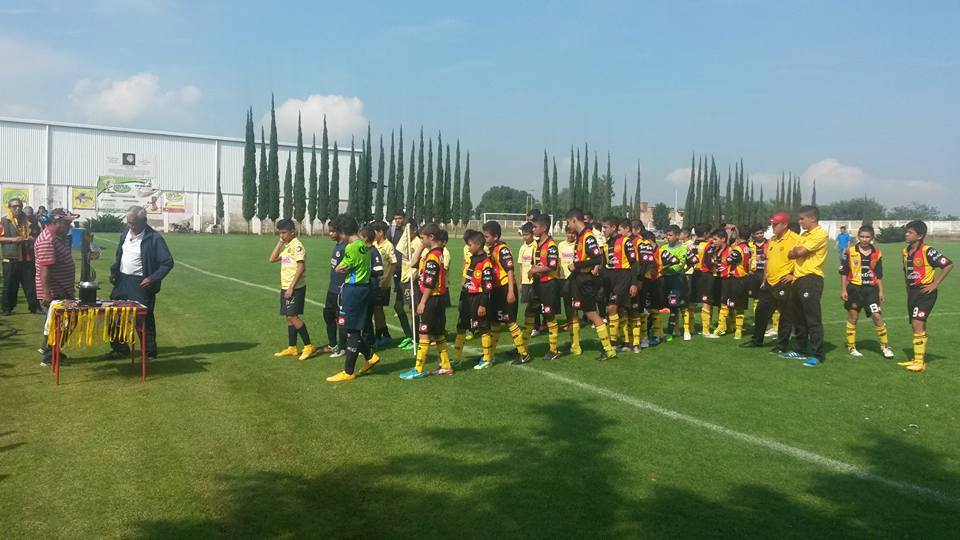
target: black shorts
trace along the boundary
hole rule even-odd
[[[430,336],[440,336],[445,335],[445,328],[446,324],[445,311],[443,307],[443,295],[429,296],[425,303],[424,315],[415,317],[416,329],[418,333]]]
[[[300,316],[304,311],[306,286],[295,288],[293,294],[290,298],[285,298],[285,290],[281,289],[280,292],[280,315],[285,316]]]
[[[629,290],[631,285],[633,285],[633,276],[631,270],[608,270],[604,276],[604,288],[607,295],[606,299],[607,305],[614,305],[624,308],[630,308],[632,304],[632,300]]]
[[[457,327],[458,331],[470,329],[469,330],[478,333],[487,333],[490,329],[490,320],[488,314],[482,317],[478,313],[478,308],[481,306],[482,294],[465,294],[460,306],[460,316],[467,318],[462,324],[459,320]],[[460,328],[463,323],[464,327]]]
[[[745,309],[748,299],[748,293],[745,280],[745,277],[729,277],[727,278],[721,278],[721,300],[723,304],[732,309]]]
[[[571,275],[571,294],[573,307],[580,310],[585,313],[598,311],[596,302],[599,286],[599,278],[589,273],[577,272]]]
[[[721,278],[710,273],[702,272],[698,280],[698,288],[697,293],[699,303],[708,304],[712,306],[719,305],[721,300]]]
[[[909,287],[907,300],[908,314],[911,319],[923,321],[927,320],[934,308],[937,299],[938,291],[929,294],[925,293],[918,287]]]
[[[389,306],[391,302],[391,288],[388,287],[384,288],[377,286],[374,290],[373,304],[377,306]]]
[[[369,314],[371,287],[364,285],[354,285],[346,284],[341,288],[340,301],[340,309],[338,319],[338,325],[348,330],[360,331],[364,328]]]
[[[540,303],[542,312],[545,315],[557,316],[561,310],[561,304],[560,283],[554,279],[546,282],[536,282],[534,287]]]
[[[522,284],[520,291],[520,301],[526,304],[536,304],[540,302],[536,294],[533,282],[528,284]]]
[[[763,276],[762,272],[758,272],[749,274],[744,278],[746,290],[749,297],[755,299],[759,298],[760,291],[760,287],[763,281]]]
[[[641,290],[641,306],[648,311],[654,310],[658,310],[664,307],[663,300],[663,278],[651,279],[644,281]]]
[[[872,285],[857,285],[848,283],[846,290],[848,299],[844,303],[845,310],[862,310],[868,315],[877,314],[881,313],[881,309],[879,293],[879,287]]]
[[[701,273],[695,271],[687,275],[687,302],[691,305],[699,304],[701,301],[699,295],[699,284]]]
[[[668,274],[663,277],[664,288],[663,292],[664,296],[663,305],[668,308],[679,308],[687,305],[688,292],[687,289],[687,276],[684,274]]]
[[[517,321],[518,306],[519,304],[515,295],[515,301],[511,304],[507,303],[508,286],[502,286],[493,289],[491,292],[491,299],[488,311],[488,317],[491,323],[504,323],[508,324]]]

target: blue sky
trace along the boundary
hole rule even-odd
[[[428,134],[442,130],[446,142],[459,138],[471,152],[475,196],[491,185],[504,184],[539,191],[543,149],[557,156],[562,186],[566,183],[569,148],[586,142],[604,158],[609,150],[618,184],[628,175],[631,194],[638,160],[642,170],[644,199],[672,202],[675,188],[683,199],[691,152],[715,154],[721,169],[742,156],[753,179],[770,187],[782,170],[804,175],[805,194],[816,177],[820,202],[871,192],[890,205],[917,199],[960,214],[960,98],[960,2],[712,2],[470,3],[181,2],[154,0],[94,0],[86,3],[0,0],[0,115],[17,116],[241,136],[245,107],[253,106],[257,120],[268,110],[271,90],[282,110],[281,131],[288,133],[302,108],[310,130],[325,112],[341,143],[372,121],[375,134],[404,125],[406,139],[422,125]]]

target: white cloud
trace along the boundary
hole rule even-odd
[[[145,117],[160,117],[170,114],[180,114],[183,108],[197,103],[202,97],[201,91],[195,86],[187,85],[177,89],[162,89],[158,76],[148,72],[143,72],[122,80],[112,80],[94,81],[86,78],[77,81],[69,98],[79,109],[82,115],[88,120],[98,122],[116,122],[125,123]]]
[[[296,141],[298,113],[302,115],[302,127],[305,141],[310,139],[311,134],[317,134],[318,138],[322,132],[324,114],[326,115],[328,132],[332,144],[333,140],[339,140],[341,146],[348,143],[349,136],[363,133],[367,125],[367,120],[364,115],[364,102],[358,98],[335,95],[311,95],[304,100],[293,98],[288,99],[276,108],[278,138],[282,141]],[[269,130],[270,116],[269,110],[261,118],[261,124]]]
[[[684,168],[678,168],[669,173],[664,179],[667,182],[679,186],[688,186],[690,181],[691,167],[686,167]]]
[[[0,80],[7,80],[11,81],[27,79],[32,79],[39,76],[49,76],[57,73],[68,67],[70,63],[69,55],[41,46],[37,46],[18,40],[0,37]]]

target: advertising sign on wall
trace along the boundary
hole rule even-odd
[[[21,199],[25,206],[30,204],[30,189],[26,187],[4,187],[2,190],[2,200],[4,208],[11,199],[16,198]]]
[[[85,188],[71,187],[71,210],[94,210],[96,207],[96,189],[92,188]]]
[[[163,212],[168,213],[185,213],[186,210],[185,205],[185,197],[183,192],[175,191],[165,191],[163,194]]]

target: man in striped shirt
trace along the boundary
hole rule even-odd
[[[50,331],[52,308],[59,301],[74,298],[75,264],[72,256],[68,234],[73,220],[78,219],[78,215],[71,214],[58,207],[42,218],[43,229],[34,245],[34,257],[37,270],[35,280],[37,298],[48,313],[44,327],[44,338],[40,349],[42,365],[48,366],[51,360],[52,353],[47,337]]]

